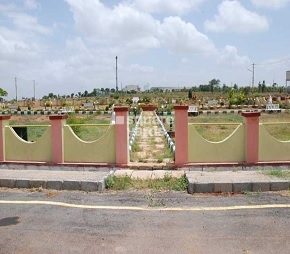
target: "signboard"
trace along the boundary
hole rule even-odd
[[[290,81],[290,71],[286,71],[286,81]]]

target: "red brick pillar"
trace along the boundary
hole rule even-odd
[[[188,163],[188,106],[186,105],[176,105],[175,107],[174,105],[175,115],[175,165],[183,165]]]
[[[128,114],[129,108],[127,107],[114,107],[115,117],[115,125],[116,145],[116,164],[119,165],[127,165],[129,162],[129,137]]]
[[[57,164],[59,163],[63,163],[64,161],[64,149],[63,130],[63,125],[66,123],[67,115],[51,115],[53,116],[49,116],[49,118],[51,122],[52,145],[52,162]]]
[[[243,112],[241,116],[245,117],[246,131],[246,162],[249,163],[257,163],[259,160],[259,122],[260,112]]]
[[[9,119],[12,117],[9,115],[0,115],[0,129],[1,127],[0,136],[0,161],[5,161],[5,126],[8,126],[9,124]]]

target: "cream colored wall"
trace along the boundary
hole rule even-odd
[[[193,125],[189,125],[188,146],[189,146],[188,155],[188,159],[189,163],[216,163],[239,162],[245,162],[245,126],[243,125],[238,126],[234,132],[228,137],[224,140],[220,142],[211,142],[205,139],[198,133]]]
[[[110,126],[104,135],[99,139],[95,141],[91,142],[86,142],[78,138],[74,133],[70,126],[66,125],[64,127],[64,161],[70,163],[115,163],[116,159],[115,130],[115,125]]]
[[[276,139],[268,133],[264,126],[260,124],[259,135],[259,161],[289,161],[290,159],[290,141],[280,141]]]
[[[20,138],[17,134],[12,127],[7,126],[5,129],[5,157],[7,161],[21,161],[44,162],[51,162],[52,160],[51,132],[51,128],[47,127],[46,131],[44,133],[37,141],[33,142],[28,142]]]

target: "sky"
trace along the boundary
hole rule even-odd
[[[270,86],[274,82],[281,86],[286,86],[286,71],[290,70],[290,39],[289,26],[290,0],[136,0],[0,0],[0,87],[8,92],[8,99],[27,97],[41,98],[45,95],[53,93],[61,96],[86,91],[91,92],[95,88],[116,88],[116,55],[117,57],[117,72],[119,89],[129,85],[139,85],[142,89],[155,86],[174,87],[190,87],[206,84],[214,78],[229,86],[236,84],[240,87],[252,85],[253,69],[254,63],[254,85],[264,81]]]

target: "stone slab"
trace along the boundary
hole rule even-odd
[[[132,179],[151,179],[152,173],[152,171],[150,170],[137,170],[133,171],[133,172],[131,176]]]

